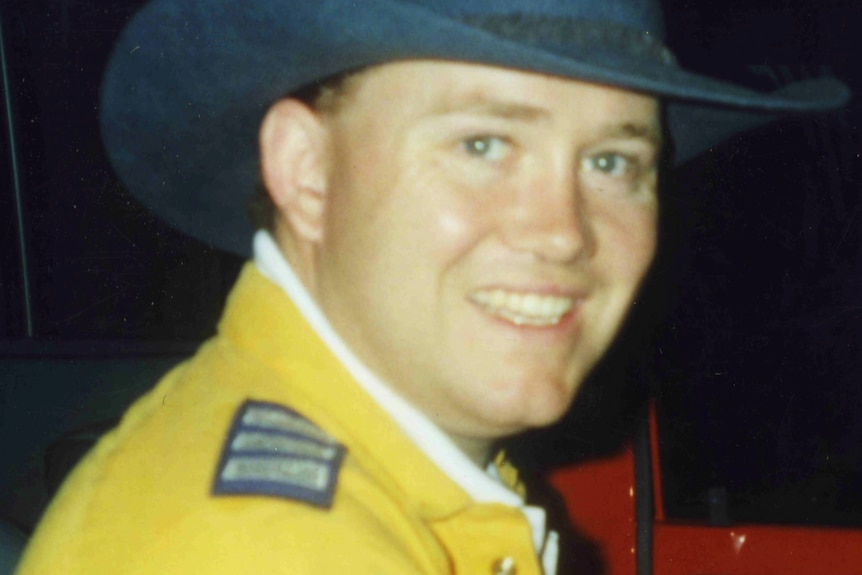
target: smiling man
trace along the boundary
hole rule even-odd
[[[542,509],[527,505],[513,469],[491,449],[498,439],[557,421],[571,405],[582,382],[611,344],[654,257],[659,210],[658,177],[671,143],[680,158],[690,157],[764,111],[818,110],[838,105],[847,96],[841,84],[823,79],[765,95],[684,72],[662,44],[659,7],[646,0],[602,0],[469,2],[383,0],[298,2],[198,0],[154,0],[131,22],[108,69],[103,96],[103,132],[117,169],[134,193],[166,220],[211,244],[244,254],[253,244],[253,255],[231,296],[217,336],[136,404],[77,470],[54,502],[24,560],[20,573],[428,573],[555,574],[559,547]],[[239,213],[259,178],[267,194],[268,224],[253,236]]]
[[[534,74],[456,63],[414,61],[381,65],[354,77],[349,95],[334,112],[317,114],[292,99],[275,104],[262,125],[263,177],[279,208],[276,229],[277,242],[337,333],[368,368],[428,417],[480,466],[485,464],[492,440],[556,420],[566,411],[582,379],[607,347],[630,304],[654,253],[658,204],[656,187],[660,140],[657,99],[616,89]]]

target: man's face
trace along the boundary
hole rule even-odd
[[[338,333],[372,370],[454,437],[490,439],[554,422],[567,410],[580,384],[610,344],[654,255],[658,204],[656,189],[660,126],[656,99],[630,92],[546,76],[474,65],[436,62],[407,62],[384,65],[366,72],[336,113],[322,117],[328,144],[327,195],[323,235],[316,244],[312,291]]]

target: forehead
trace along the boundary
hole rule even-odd
[[[566,78],[478,64],[427,60],[409,60],[378,65],[354,75],[345,85],[346,92],[363,112],[379,115],[380,119],[393,116],[396,111],[421,116],[431,116],[462,112],[481,114],[515,120],[552,123],[574,118],[582,126],[592,121],[632,126],[635,132],[643,132],[655,139],[660,139],[660,119],[658,98],[628,90]]]

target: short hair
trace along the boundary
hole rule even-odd
[[[337,111],[348,95],[352,84],[349,80],[357,76],[359,72],[349,72],[322,79],[297,89],[284,97],[297,100],[319,113],[333,113]],[[259,174],[256,184],[254,193],[247,207],[248,214],[255,229],[273,230],[277,213],[277,209],[260,175]]]

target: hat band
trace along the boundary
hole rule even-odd
[[[466,24],[483,30],[501,38],[536,47],[554,46],[586,52],[623,54],[627,57],[640,60],[646,60],[668,66],[676,66],[676,58],[660,39],[647,32],[640,32],[622,25],[606,22],[577,18],[513,13],[511,14],[475,15],[460,16],[459,20]]]

